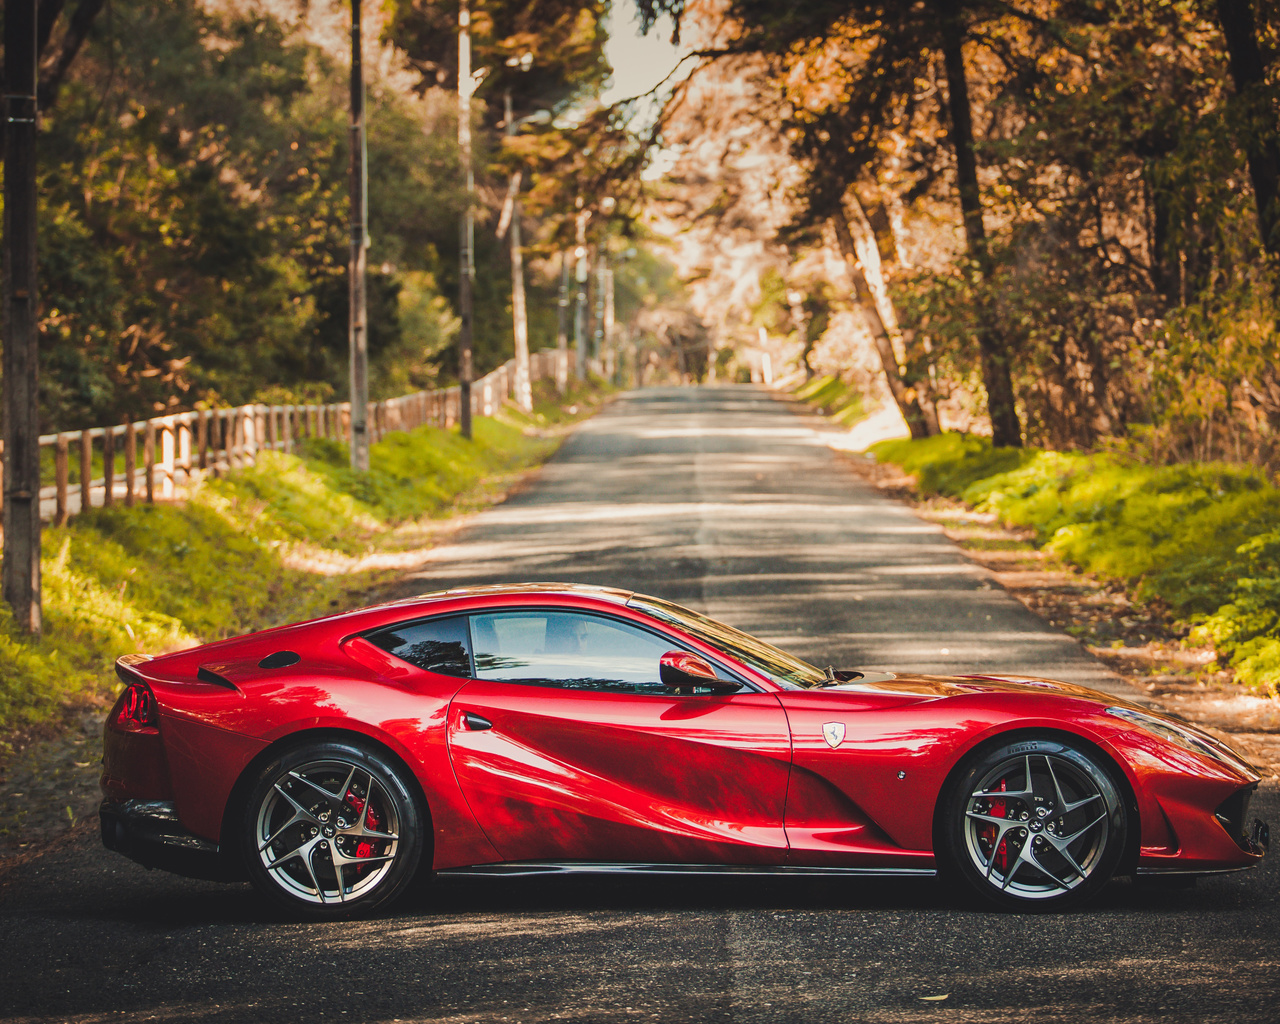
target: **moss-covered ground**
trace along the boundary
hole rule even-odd
[[[921,492],[954,497],[1008,525],[1026,528],[1045,551],[1082,570],[1123,582],[1135,602],[1163,613],[1194,642],[1212,643],[1222,665],[1231,669],[1239,682],[1260,693],[1275,695],[1280,688],[1280,492],[1259,469],[1221,463],[1151,466],[1117,455],[1054,452],[1034,449],[992,449],[986,438],[950,433],[922,441],[885,441],[871,449],[879,461],[893,463],[913,475]]]

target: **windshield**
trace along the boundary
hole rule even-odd
[[[765,675],[779,685],[788,688],[807,688],[828,685],[833,681],[823,671],[748,634],[686,608],[657,598],[635,595],[627,604],[660,620],[676,626]]]

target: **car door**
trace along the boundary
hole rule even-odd
[[[674,695],[658,681],[658,658],[679,646],[668,638],[610,616],[565,610],[518,609],[471,614],[470,630],[475,672],[452,701],[447,724],[450,753],[459,785],[490,841],[507,860],[578,860],[637,863],[782,863],[786,848],[783,816],[790,759],[788,724],[777,697],[744,685],[738,693]]]

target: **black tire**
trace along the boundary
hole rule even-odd
[[[395,900],[412,883],[424,850],[424,812],[402,767],[382,753],[347,742],[320,742],[288,750],[264,766],[249,792],[239,830],[242,855],[251,881],[259,890],[294,916],[312,919],[336,919],[366,914]]]
[[[1024,739],[979,752],[949,790],[942,812],[944,848],[949,867],[984,900],[1007,909],[1045,911],[1079,905],[1097,894],[1115,873],[1127,841],[1129,817],[1121,787],[1107,762],[1090,750],[1058,740]]]

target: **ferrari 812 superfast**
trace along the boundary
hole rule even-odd
[[[1260,775],[1214,736],[1151,708],[1081,687],[1032,677],[932,676],[818,668],[731,627],[672,603],[619,590],[558,584],[453,589],[156,656],[127,655],[116,664],[125,687],[106,720],[101,825],[105,845],[146,865],[204,878],[247,879],[297,917],[340,917],[384,907],[430,872],[477,875],[578,871],[824,875],[944,875],[989,901],[1014,909],[1053,909],[1086,901],[1117,875],[1186,877],[1250,867],[1265,853],[1269,829],[1247,812]]]

